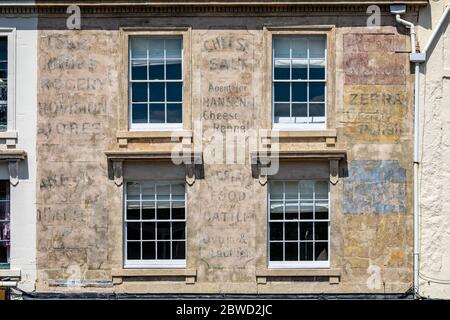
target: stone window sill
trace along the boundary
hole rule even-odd
[[[6,145],[9,146],[15,146],[17,143],[18,136],[18,132],[16,131],[0,131],[0,139],[2,140],[6,140]]]
[[[278,135],[281,138],[336,138],[337,134],[335,129],[329,129],[325,130],[272,130],[270,135],[274,136]]]
[[[123,278],[138,277],[142,278],[151,277],[159,277],[163,278],[170,277],[184,277],[187,284],[191,284],[195,283],[197,275],[197,271],[194,269],[186,269],[182,268],[178,269],[152,269],[113,269],[111,274],[113,280],[113,284],[120,284],[123,282]]]
[[[335,268],[313,269],[286,269],[282,268],[276,269],[257,269],[256,272],[257,284],[266,284],[268,279],[276,277],[276,278],[285,277],[325,277],[329,278],[330,284],[337,284],[340,282],[341,274],[341,269]]]
[[[173,137],[182,138],[192,138],[192,130],[168,130],[166,131],[120,131],[116,134],[117,139],[130,139],[153,138],[169,138]]]

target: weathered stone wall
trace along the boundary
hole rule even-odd
[[[322,12],[285,17],[138,17],[82,19],[82,31],[64,31],[65,20],[42,16],[40,20],[38,147],[38,290],[66,290],[67,280],[83,278],[84,290],[127,292],[246,292],[250,293],[363,292],[405,292],[411,286],[412,204],[412,141],[411,78],[408,57],[408,37],[397,30],[391,16],[383,15],[383,27],[367,28],[365,12],[352,12],[351,16]],[[221,130],[228,125],[251,129],[269,128],[272,106],[265,96],[271,85],[266,81],[268,72],[265,27],[263,26],[335,25],[330,63],[335,73],[330,81],[334,83],[333,102],[329,107],[328,128],[337,130],[336,147],[328,147],[324,137],[281,137],[280,150],[320,150],[345,149],[348,157],[341,165],[339,182],[331,188],[331,268],[341,270],[340,282],[334,285],[320,279],[284,278],[262,284],[256,283],[256,270],[267,268],[267,187],[254,178],[249,164],[229,165],[206,163],[203,177],[187,188],[188,235],[187,268],[197,270],[195,284],[186,284],[184,280],[163,278],[150,281],[142,279],[111,284],[111,270],[122,268],[122,187],[118,187],[108,177],[106,150],[119,149],[116,137],[119,121],[121,78],[122,51],[119,31],[121,27],[190,26],[190,59],[186,61],[191,67],[192,107],[192,122],[202,120],[203,132],[213,129]],[[174,143],[160,138],[129,139],[125,150],[170,150]],[[218,106],[212,101],[219,97],[230,97],[243,103]],[[211,119],[210,112],[237,115],[231,119]],[[308,175],[309,165],[299,162],[299,175]],[[214,88],[230,85],[235,88],[227,93],[217,92]],[[217,39],[225,39],[226,46],[216,44]]]

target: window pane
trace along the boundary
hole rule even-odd
[[[309,101],[312,102],[323,102],[325,97],[325,83],[309,83]]]
[[[271,201],[270,208],[270,219],[273,220],[283,220],[283,202],[279,202]]]
[[[162,201],[164,202],[158,202],[157,205],[157,219],[162,220],[169,220],[170,218],[170,202],[166,201]]]
[[[142,219],[145,220],[151,220],[155,219],[155,202],[151,201],[144,201],[142,204]]]
[[[131,183],[127,183],[127,200],[140,200],[140,184],[136,183],[133,183],[129,182]]]
[[[151,39],[147,38],[149,50],[149,58],[154,59],[163,59],[164,57],[164,39]]]
[[[315,80],[325,80],[325,60],[310,60],[310,67],[309,74],[309,78]]]
[[[147,62],[144,60],[133,60],[132,62],[131,79],[134,80],[147,80]]]
[[[307,101],[307,83],[292,83],[292,101],[299,102],[303,102]]]
[[[289,242],[285,243],[285,261],[298,261],[298,243],[296,242]]]
[[[323,117],[325,116],[325,105],[321,103],[317,104],[318,103],[311,103],[309,113],[310,111],[310,117],[317,118],[312,121],[313,122],[317,122],[324,121]]]
[[[132,101],[135,102],[147,102],[148,100],[148,87],[147,83],[133,83],[132,86]]]
[[[145,240],[154,240],[155,238],[155,230],[156,224],[153,222],[143,222],[142,225],[142,239]]]
[[[315,202],[315,219],[319,219],[323,220],[324,219],[328,219],[328,201],[320,200]]]
[[[301,222],[300,225],[300,240],[313,240],[313,223],[311,222]]]
[[[162,241],[164,242],[159,241],[158,243],[157,241],[157,259],[170,259],[170,241]]]
[[[177,104],[172,103],[168,103],[170,104],[167,104],[167,123],[182,123],[182,104],[180,103],[175,103]]]
[[[307,38],[305,37],[293,37],[292,40],[292,58],[306,58],[308,57],[307,50]]]
[[[143,242],[142,245],[143,256],[142,259],[147,260],[145,259],[152,260],[156,258],[156,249],[155,242],[151,241],[153,242]]]
[[[274,101],[287,102],[291,101],[290,100],[290,83],[288,82],[277,82],[275,83],[274,84]]]
[[[313,181],[303,180],[305,181],[300,181],[300,199],[313,199],[314,182]]]
[[[170,240],[170,222],[158,222],[157,225],[157,239],[160,240]]]
[[[0,225],[0,240],[5,241],[9,241],[10,239],[10,223],[8,222],[1,222]]]
[[[132,107],[132,123],[148,123],[148,105],[146,104],[133,104]]]
[[[327,261],[328,259],[328,242],[316,242],[315,245],[315,260],[320,261]]]
[[[270,199],[277,199],[282,200],[283,198],[283,182],[271,182],[270,185]]]
[[[328,197],[328,182],[326,181],[319,181],[315,182],[315,200],[320,199],[324,200],[325,198],[327,201]]]
[[[174,83],[167,83],[167,101],[172,102],[182,102],[182,83],[180,82],[176,82]]]
[[[141,238],[140,234],[141,230],[141,223],[137,222],[128,222],[127,225],[127,240],[140,240]]]
[[[298,223],[296,222],[288,222],[290,223],[285,223],[285,240],[298,240]]]
[[[172,239],[179,240],[185,240],[186,237],[185,232],[185,223],[183,222],[173,222],[172,225]]]
[[[149,62],[149,79],[152,80],[164,80],[164,61],[162,60],[153,60]]]
[[[292,115],[293,117],[306,118],[307,116],[307,104],[305,103],[293,103],[292,106]],[[297,119],[299,120],[295,122],[300,122],[301,120],[302,119]]]
[[[137,38],[132,38],[130,39],[131,43],[131,56],[134,60],[134,58],[145,59],[147,58],[148,40],[147,38],[143,38],[135,37]]]
[[[276,123],[281,122],[285,122],[290,119],[290,104],[288,103],[275,103],[274,108],[274,113],[275,121]]]
[[[185,198],[185,187],[183,183],[178,183],[180,184],[172,184],[171,189],[172,187],[171,193],[172,191],[172,200],[184,200]]]
[[[313,243],[311,242],[301,242],[300,245],[300,261],[312,261],[313,259]]]
[[[290,38],[286,38],[276,37],[273,40],[274,54],[274,58],[290,58],[290,42],[291,44]]]
[[[162,82],[159,82],[155,83],[150,83],[150,101],[153,102],[164,102],[165,100],[165,84]]]
[[[181,59],[182,45],[182,39],[167,39],[165,40],[166,52],[166,57],[169,58],[177,58]]]
[[[172,219],[177,220],[184,220],[185,218],[185,206],[184,202],[178,201],[172,203]]]
[[[298,201],[296,200],[290,200],[292,201],[287,200],[285,204],[285,219],[288,220],[297,219],[299,218],[298,214],[299,210]]]
[[[325,37],[311,37],[309,40],[309,57],[312,58],[325,58],[325,53],[326,41]]]
[[[170,200],[170,193],[171,188],[170,183],[160,183],[156,185],[157,199],[160,200]]]
[[[292,79],[295,80],[303,80],[307,79],[308,73],[308,60],[304,59],[296,59],[292,61]]]
[[[138,201],[128,201],[127,204],[127,219],[130,220],[140,220],[140,202]]]
[[[317,240],[328,240],[328,222],[317,222],[314,227],[315,237],[314,239]]]
[[[142,188],[142,200],[155,200],[155,185],[156,184],[147,182],[141,184]]]
[[[127,259],[132,260],[137,260],[141,259],[141,249],[140,242],[127,242]]]
[[[8,201],[0,201],[0,220],[9,220],[10,218],[10,205]]]
[[[181,80],[182,78],[182,64],[181,60],[167,60],[166,63],[166,79],[169,80]]]
[[[288,199],[298,199],[298,182],[296,181],[290,181],[285,183],[285,198]]]
[[[289,80],[290,78],[290,60],[275,60],[274,67],[274,79],[277,80],[282,80],[286,79]]]
[[[185,249],[186,245],[185,241],[176,241],[172,242],[172,259],[184,259],[186,258]]]
[[[270,240],[283,240],[283,223],[273,222],[271,222],[270,225]]]
[[[162,103],[151,103],[150,106],[150,123],[164,123],[165,121],[165,105]]]
[[[270,243],[270,261],[283,261],[283,243]]]
[[[9,245],[4,243],[0,243],[0,263],[9,263],[9,258],[8,249]]]

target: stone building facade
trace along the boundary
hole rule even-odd
[[[68,30],[67,5],[49,1],[38,1],[31,11],[37,11],[37,66],[36,291],[40,293],[163,293],[327,294],[342,293],[367,294],[385,293],[402,295],[412,288],[413,204],[413,76],[408,56],[411,50],[408,31],[397,24],[386,1],[373,1],[380,10],[380,25],[373,25],[367,5],[354,2],[249,1],[245,2],[169,1],[161,6],[131,0],[126,6],[117,1],[86,1],[81,4],[81,29]],[[426,1],[408,0],[405,19],[416,22]]]

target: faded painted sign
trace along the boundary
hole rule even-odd
[[[375,214],[406,213],[406,169],[402,168],[396,160],[354,160],[349,163],[348,176],[344,181],[344,213],[351,214]]]

